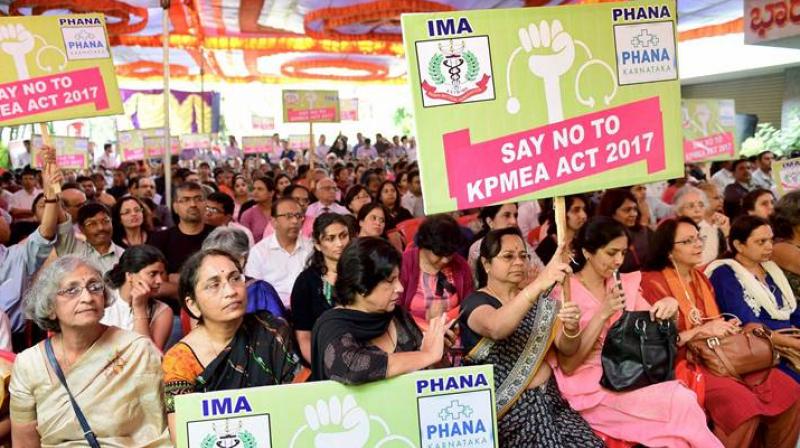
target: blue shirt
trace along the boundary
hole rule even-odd
[[[48,257],[55,243],[55,237],[52,242],[44,238],[37,229],[24,241],[10,247],[0,246],[0,306],[8,315],[11,322],[11,330],[15,333],[23,330],[24,324],[21,298],[24,290],[28,287],[30,277],[41,267]]]

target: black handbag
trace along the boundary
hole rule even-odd
[[[634,390],[654,384],[674,379],[674,366],[677,349],[677,328],[671,320],[651,321],[648,311],[624,311],[619,320],[613,324],[606,337],[601,354],[603,373],[600,383],[604,388],[618,392]]]

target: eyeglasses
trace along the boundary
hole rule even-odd
[[[707,237],[704,235],[696,235],[698,236],[694,236],[684,239],[685,240],[675,241],[674,245],[675,244],[686,245],[690,246],[694,245],[698,243],[705,244]]]
[[[531,260],[531,256],[528,252],[523,252],[516,254],[509,252],[505,252],[507,253],[500,254],[495,257],[507,263],[511,263],[518,259],[524,262],[527,262]]]
[[[98,281],[90,282],[83,286],[77,285],[70,286],[56,291],[56,294],[70,299],[74,299],[80,296],[84,290],[84,289],[88,291],[90,295],[97,296],[102,295],[105,289],[105,283]]]
[[[203,291],[209,294],[214,295],[218,295],[222,290],[224,286],[224,282],[216,277],[203,287]],[[245,277],[239,272],[237,271],[230,274],[227,279],[227,283],[233,288],[242,286],[245,282]]]
[[[275,215],[276,218],[283,217],[284,217],[290,220],[295,219],[300,221],[304,220],[305,216],[304,214],[300,213],[285,213],[283,214],[279,214]]]
[[[133,213],[142,213],[143,211],[143,209],[139,207],[135,207],[135,208],[125,210],[120,212],[120,216],[126,216]]]
[[[100,227],[100,226],[109,225],[112,223],[111,219],[107,217],[101,219],[93,221],[94,220],[88,220],[84,222],[84,226],[88,229],[94,229]]]
[[[182,197],[177,200],[178,203],[182,204],[186,204],[191,202],[198,203],[203,203],[207,200],[202,196],[193,196],[191,197]]]
[[[328,191],[336,191],[337,189],[337,187],[335,186],[325,186],[321,187],[318,187],[318,189]]]

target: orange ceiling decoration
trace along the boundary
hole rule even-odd
[[[21,15],[20,8],[32,8],[32,15],[41,15],[48,11],[59,10],[67,10],[74,13],[100,12],[115,19],[108,21],[107,27],[110,34],[129,34],[139,32],[147,26],[149,14],[147,8],[138,7],[118,0],[13,0],[9,6],[9,15]],[[131,24],[131,18],[137,19]]]
[[[389,70],[385,65],[378,63],[345,59],[323,58],[306,58],[285,63],[281,66],[281,73],[289,77],[315,79],[349,81],[367,81],[382,80],[387,77]],[[337,74],[335,73],[349,73],[350,74]]]

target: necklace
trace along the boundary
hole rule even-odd
[[[680,283],[684,293],[686,301],[690,305],[690,309],[688,319],[692,326],[697,326],[702,325],[703,321],[703,315],[701,311],[696,307],[696,302],[690,294],[687,287],[683,280],[681,273],[676,269],[676,275]]]

